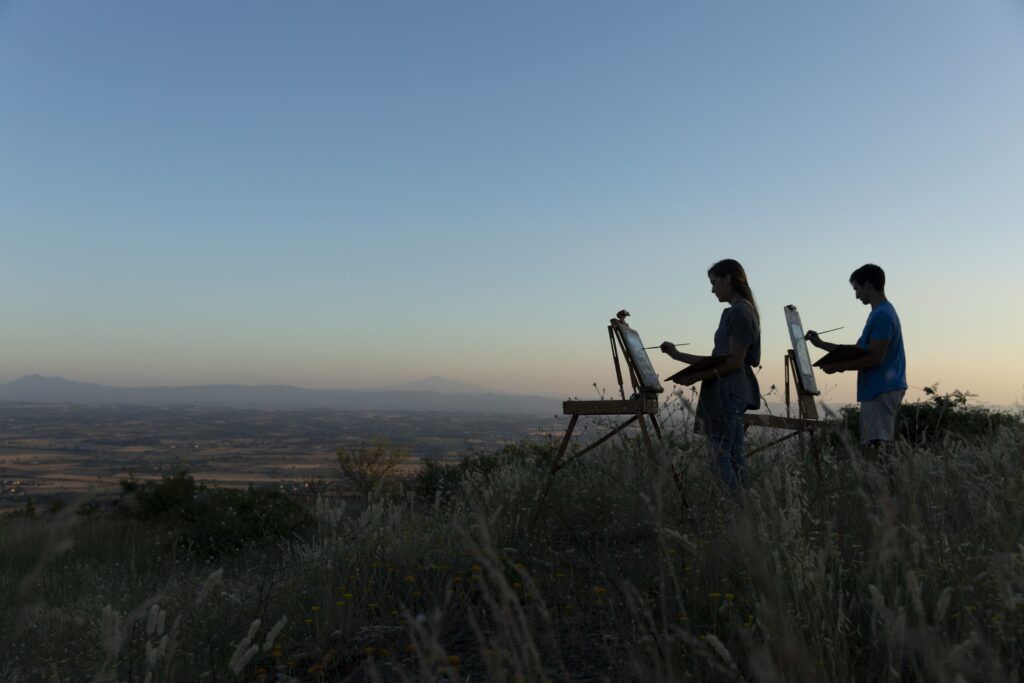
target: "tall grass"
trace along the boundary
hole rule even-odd
[[[709,477],[703,442],[690,435],[684,418],[673,415],[659,464],[643,456],[638,443],[626,437],[559,471],[537,527],[529,533],[530,518],[547,469],[537,464],[538,446],[497,455],[484,467],[468,467],[444,484],[360,502],[322,498],[313,505],[317,531],[308,538],[270,539],[218,558],[217,565],[181,549],[160,526],[106,516],[3,519],[0,531],[0,680],[301,680],[972,681],[1020,680],[1024,653],[1024,437],[1018,423],[978,437],[898,446],[895,498],[884,475],[839,439],[825,444],[820,473],[792,442],[761,452],[752,462],[752,488],[740,499],[721,498]],[[666,462],[671,457],[684,472],[689,511],[683,511]]]

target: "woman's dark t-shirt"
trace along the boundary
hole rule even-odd
[[[724,401],[731,395],[745,400],[748,410],[756,408],[760,405],[760,389],[752,367],[760,365],[761,348],[758,316],[752,304],[743,299],[722,312],[719,326],[714,336],[713,356],[729,355],[729,338],[732,337],[747,347],[743,368],[723,377],[703,380],[697,407],[695,430],[700,433],[713,434],[721,433],[724,428],[726,410]]]

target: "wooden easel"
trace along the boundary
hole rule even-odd
[[[657,458],[645,417],[649,419],[655,435],[661,441],[663,432],[657,418],[658,408],[658,394],[664,391],[653,370],[637,334],[624,320],[630,314],[622,309],[609,323],[608,332],[614,366],[621,400],[571,400],[563,402],[563,413],[571,418],[556,455],[552,462],[548,478],[540,493],[531,522],[531,529],[535,525],[554,479],[558,471],[609,440],[635,422],[639,423],[645,450],[652,461],[657,462]],[[564,458],[579,416],[595,416],[600,415],[629,416],[626,420],[584,448]],[[629,378],[633,391],[630,398],[626,398],[620,362],[620,351],[626,362]],[[682,490],[681,477],[673,465],[673,477],[680,492],[683,508],[688,507]]]
[[[820,450],[814,442],[814,431],[821,426],[814,397],[820,392],[810,390],[806,387],[798,370],[794,350],[789,350],[784,359],[784,393],[786,413],[785,417],[769,415],[752,414],[744,415],[744,427],[757,426],[788,430],[792,432],[747,452],[748,457],[794,437],[798,438],[801,458],[805,453],[804,438],[805,432],[809,437],[815,458],[816,471],[820,481],[821,474]],[[795,388],[798,417],[791,417],[791,385]]]

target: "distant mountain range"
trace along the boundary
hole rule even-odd
[[[561,413],[561,401],[552,397],[506,394],[436,376],[410,383],[379,389],[344,390],[321,390],[282,385],[227,385],[116,387],[72,381],[63,378],[30,375],[0,385],[0,401],[42,403],[111,404],[157,406],[180,406],[184,405],[260,409],[298,409],[325,408],[341,410],[380,410],[509,413],[542,415]]]
[[[446,379],[435,375],[427,378],[406,383],[372,390],[389,391],[428,391],[446,394],[485,394],[510,395],[507,393],[459,381]]]

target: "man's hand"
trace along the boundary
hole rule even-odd
[[[809,342],[815,346],[819,346],[821,342],[820,338],[817,332],[813,330],[809,330],[805,335],[804,339]]]
[[[676,350],[675,345],[665,340],[660,346],[660,350],[664,353],[671,356],[675,354]]]
[[[826,365],[821,367],[822,371],[827,374],[833,374],[839,372],[841,372],[836,365]]]

